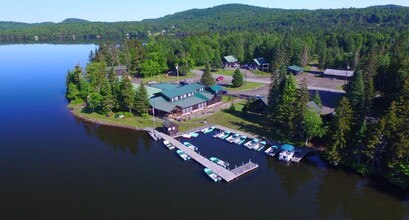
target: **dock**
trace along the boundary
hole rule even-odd
[[[304,156],[311,151],[307,149],[305,149],[301,148],[299,152],[297,152],[291,160],[293,162],[299,163]]]
[[[210,169],[219,176],[227,182],[237,179],[239,177],[256,169],[259,165],[254,163],[250,161],[232,170],[229,170],[220,166],[203,156],[191,149],[187,147],[178,141],[171,137],[163,133],[153,130],[156,135],[164,140],[168,141],[177,148],[184,152],[197,162],[203,166]]]

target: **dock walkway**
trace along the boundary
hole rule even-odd
[[[300,152],[296,153],[292,159],[290,160],[293,162],[299,163],[304,156],[311,151],[307,149],[301,149]]]
[[[229,182],[257,168],[260,165],[250,162],[246,163],[241,166],[231,170],[226,169],[220,166],[213,162],[191,149],[187,147],[178,141],[171,137],[163,133],[156,131],[152,131],[156,133],[155,134],[163,139],[168,141],[177,148],[183,151],[193,159],[205,167],[210,169],[219,176],[227,182]]]

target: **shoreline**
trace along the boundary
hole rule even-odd
[[[120,124],[109,122],[99,120],[87,117],[79,113],[76,113],[75,110],[79,108],[72,108],[66,107],[69,109],[70,109],[71,114],[75,116],[75,117],[83,120],[89,122],[99,125],[108,126],[112,127],[123,128],[138,131],[143,131],[147,132],[151,130],[155,130],[154,128],[148,127],[144,127],[144,128],[133,126]],[[81,108],[83,107],[78,107]]]

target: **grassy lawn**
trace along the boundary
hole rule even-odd
[[[83,108],[78,108],[74,110],[74,113],[83,117],[100,122],[111,123],[109,124],[118,125],[123,125],[136,127],[140,128],[151,127],[153,128],[153,121],[151,115],[146,118],[138,117],[126,118],[120,119],[122,118],[115,118],[113,113],[111,117],[109,117],[95,113],[89,113],[85,112]],[[158,127],[162,126],[162,121],[158,119],[156,119],[155,123],[156,127]]]
[[[222,102],[225,103],[235,100],[236,98],[232,96],[227,95],[223,95],[222,98]]]
[[[175,76],[167,76],[166,74],[162,74],[164,75],[160,75],[151,77],[146,77],[142,78],[143,82],[146,83],[150,82],[151,81],[155,81],[159,83],[160,82],[173,82],[177,81],[177,77]],[[179,76],[179,80],[181,81],[187,79],[194,78],[195,76],[195,74],[190,72],[185,76]]]
[[[202,127],[204,119],[205,117],[208,124],[215,124],[224,126],[233,129],[245,132],[250,134],[257,135],[271,139],[277,140],[274,131],[268,123],[264,115],[261,115],[250,113],[245,117],[242,111],[241,111],[245,102],[235,104],[235,111],[233,112],[227,111],[229,110],[220,111],[212,115],[203,117],[195,118],[185,122],[178,122],[180,131],[184,131],[193,129],[198,127]]]
[[[234,87],[228,86],[224,87],[226,90],[231,91],[236,91],[251,90],[262,86],[265,85],[265,84],[253,82],[246,82],[246,84],[242,86],[237,88],[232,88]]]

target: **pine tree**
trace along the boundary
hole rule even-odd
[[[294,122],[294,118],[296,114],[296,109],[297,91],[297,85],[294,77],[291,73],[285,81],[284,87],[282,91],[282,95],[279,102],[276,115],[274,117],[274,121],[278,124],[283,128],[287,130],[286,134],[290,137],[294,137],[296,126],[293,122]]]
[[[322,107],[322,103],[319,92],[317,91],[319,90],[316,90],[313,97],[313,102],[316,104],[320,107]]]
[[[364,85],[362,77],[362,70],[357,70],[354,77],[348,86],[347,91],[347,96],[356,116],[356,119],[360,120],[364,117],[363,112],[364,108],[365,96]]]
[[[131,80],[125,74],[122,76],[122,80],[120,86],[120,90],[121,108],[125,110],[125,109],[129,110],[130,113],[132,113],[132,109],[134,105],[134,98],[135,94]]]
[[[349,102],[347,98],[343,97],[340,102],[335,111],[335,116],[332,122],[331,127],[330,148],[329,146],[328,158],[332,163],[337,164],[342,160],[345,159],[344,153],[345,153],[347,145],[347,141],[349,138],[351,130],[353,111]]]
[[[215,81],[210,70],[210,66],[208,62],[207,64],[206,62],[205,69],[204,73],[203,73],[200,81],[202,84],[206,86],[210,86],[215,85]]]
[[[140,85],[136,91],[135,98],[135,106],[134,104],[135,112],[140,116],[141,116],[146,113],[150,106],[149,100],[149,96],[146,88],[143,82],[141,81]]]
[[[301,82],[301,83],[298,90],[297,88],[297,94],[296,92],[297,97],[296,101],[294,104],[294,110],[295,114],[294,116],[293,123],[295,127],[293,133],[294,137],[298,136],[298,137],[302,138],[303,134],[303,120],[305,113],[307,109],[307,102],[308,104],[310,98],[310,94],[308,88],[306,79],[304,78]]]
[[[272,79],[273,83],[270,86],[268,98],[268,105],[267,112],[269,116],[269,117],[273,117],[273,115],[275,115],[280,96],[280,78],[278,74],[274,74],[273,76],[272,74]]]
[[[374,77],[375,77],[377,73],[377,69],[376,58],[374,54],[371,54],[369,57],[363,60],[362,68],[362,72],[365,91],[364,98],[364,114],[367,115],[371,112],[374,96],[375,98]]]
[[[101,106],[101,113],[104,114],[111,112],[115,104],[115,99],[112,94],[112,90],[109,82],[107,78],[103,78],[103,82],[101,84],[101,91],[100,93],[103,98],[102,97]]]
[[[111,91],[112,96],[114,101],[113,104],[113,109],[120,109],[120,101],[119,103],[120,97],[120,83],[119,79],[116,75],[113,68],[111,68],[108,74],[108,80],[110,85]]]
[[[80,98],[80,93],[77,87],[74,83],[70,83],[67,88],[66,96],[69,101],[72,101],[77,99]]]
[[[89,109],[93,112],[98,112],[100,110],[101,104],[102,99],[103,101],[103,96],[98,92],[92,92],[89,97],[87,101],[87,105],[88,109]]]
[[[232,81],[232,85],[234,88],[241,87],[244,83],[244,81],[243,76],[240,71],[238,67],[234,72]]]

